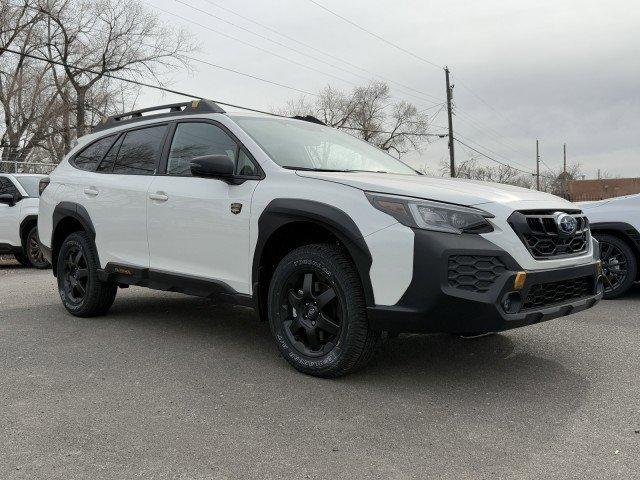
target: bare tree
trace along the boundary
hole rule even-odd
[[[0,103],[2,107],[2,132],[0,139],[2,170],[10,170],[14,167],[8,162],[24,162],[33,151],[44,146],[52,133],[51,128],[55,123],[54,119],[60,110],[61,104],[51,76],[52,68],[45,62],[39,62],[22,55],[17,55],[11,52],[5,52],[0,65]],[[13,30],[5,26],[2,35],[3,45],[7,45],[23,54],[32,54],[43,44],[38,23],[43,17],[26,2],[20,5],[2,4],[0,15],[13,21]]]
[[[188,68],[189,61],[183,56],[196,48],[185,30],[171,28],[159,22],[157,16],[135,1],[117,0],[49,0],[42,3],[40,8],[46,16],[47,34],[47,47],[44,53],[53,61],[59,62],[64,66],[54,68],[54,74],[60,95],[67,101],[75,102],[75,128],[79,136],[86,131],[87,98],[92,88],[111,75],[123,76],[132,80],[152,78],[159,86],[165,81],[162,73],[175,68]]]
[[[309,101],[305,96],[289,101],[283,109],[276,110],[277,113],[288,115],[311,115],[321,120],[327,125],[344,130],[399,157],[413,150],[418,150],[426,142],[428,130],[428,118],[420,113],[414,105],[403,101],[393,103],[388,85],[383,82],[374,82],[368,85],[359,87],[348,93],[329,86],[320,91],[314,99]]]

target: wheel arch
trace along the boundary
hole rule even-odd
[[[21,222],[19,229],[19,233],[21,242],[21,246],[24,248],[26,244],[27,237],[29,233],[33,226],[37,226],[37,222],[38,216],[34,214],[30,214],[25,217]]]
[[[636,275],[636,279],[640,278],[640,232],[637,231],[636,228],[629,224],[624,222],[598,222],[590,224],[592,234],[597,237],[598,234],[606,234],[614,236],[625,242],[631,249],[635,255],[636,265],[639,267]]]
[[[53,214],[51,248],[51,263],[54,275],[57,275],[57,259],[62,243],[67,236],[76,231],[84,231],[89,234],[93,241],[95,238],[95,229],[88,212],[82,205],[70,202],[61,202],[55,208]]]
[[[306,244],[329,242],[333,241],[343,246],[353,261],[363,286],[367,306],[375,304],[369,272],[372,262],[371,254],[357,225],[344,211],[330,205],[317,201],[294,199],[275,199],[262,212],[258,222],[258,237],[252,263],[252,277],[254,303],[261,317],[266,319],[266,300],[269,283],[277,262],[293,249]]]

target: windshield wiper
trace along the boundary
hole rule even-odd
[[[371,170],[349,169],[327,169],[306,167],[286,166],[281,167],[283,168],[293,170],[307,171],[322,172],[330,172],[349,173],[354,172],[354,173],[358,172],[375,173],[388,173],[390,172],[379,170]]]
[[[323,172],[345,172],[349,170],[331,169],[327,169],[315,168],[307,167],[287,166],[283,166],[281,167],[286,169],[293,170],[308,171]]]

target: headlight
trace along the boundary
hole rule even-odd
[[[407,226],[428,230],[455,233],[485,233],[493,231],[493,227],[487,219],[494,217],[489,213],[478,209],[431,201],[395,196],[366,193],[368,199],[375,208],[394,217],[401,223]]]

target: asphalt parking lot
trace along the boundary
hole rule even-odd
[[[405,335],[382,344],[368,369],[340,380],[320,380],[296,373],[278,354],[266,325],[258,322],[250,310],[216,305],[207,300],[135,288],[121,291],[108,317],[81,320],[68,315],[59,302],[51,272],[24,269],[9,261],[0,263],[0,478],[120,478],[435,478],[638,478],[640,472],[640,287],[622,300],[605,302],[586,312],[548,323],[480,339],[464,340],[444,335],[425,336]]]

